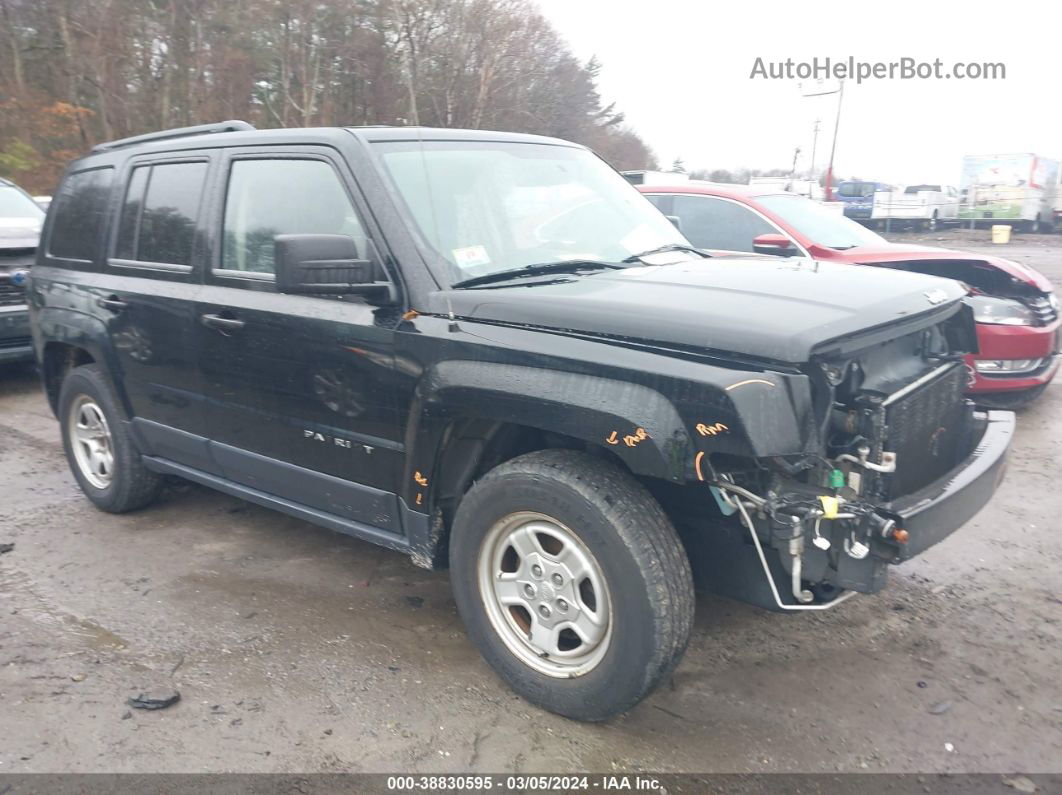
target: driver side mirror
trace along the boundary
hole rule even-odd
[[[755,237],[752,242],[754,253],[787,257],[797,255],[798,250],[791,240],[784,235],[780,234],[765,234]]]
[[[375,281],[373,262],[359,258],[356,242],[349,236],[332,234],[287,234],[274,236],[274,255],[277,292],[292,294],[315,294],[322,295],[355,294],[392,297],[392,286],[390,282]]]

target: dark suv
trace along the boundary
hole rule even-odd
[[[0,178],[0,364],[33,359],[33,355],[24,290],[30,267],[33,262],[45,214],[32,198],[10,181]]]
[[[600,720],[634,705],[677,665],[690,637],[694,602],[689,549],[705,554],[704,581],[719,591],[781,611],[820,610],[885,586],[887,567],[917,554],[961,526],[990,498],[1002,474],[1014,415],[978,412],[962,397],[968,376],[961,357],[976,347],[973,322],[959,283],[915,274],[779,258],[711,257],[690,247],[675,227],[619,175],[585,148],[559,140],[505,133],[405,128],[254,130],[241,121],[147,135],[103,145],[68,168],[49,215],[30,290],[34,343],[73,473],[89,498],[103,510],[122,513],[151,503],[164,475],[176,475],[410,555],[418,566],[450,569],[455,599],[469,633],[491,665],[526,699],[573,718]]]

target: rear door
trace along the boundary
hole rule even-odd
[[[393,350],[394,328],[399,318],[395,307],[377,307],[358,296],[308,296],[279,294],[275,288],[273,238],[279,234],[346,234],[354,239],[360,256],[374,261],[385,279],[365,207],[345,163],[328,147],[304,146],[275,149],[232,150],[225,157],[218,180],[219,206],[214,217],[216,250],[197,309],[196,341],[209,407],[211,450],[226,479],[341,517],[396,533],[400,532],[396,492],[403,458]]]
[[[203,392],[194,344],[195,304],[206,252],[199,225],[205,216],[206,189],[215,152],[198,151],[188,154],[132,158],[122,170],[121,202],[112,229],[107,262],[107,294],[99,299],[101,313],[107,317],[109,335],[134,418],[134,428],[152,454],[207,471],[214,469],[206,449],[205,415],[202,408]]]

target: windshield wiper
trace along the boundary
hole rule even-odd
[[[697,254],[704,258],[709,258],[712,256],[706,252],[695,247],[683,244],[667,244],[629,256],[622,261],[625,263],[634,263],[647,256],[658,253],[677,251],[689,252]]]
[[[622,264],[589,259],[572,259],[550,262],[536,263],[516,268],[507,269],[461,280],[452,284],[451,289],[458,289],[551,273],[574,273],[579,271],[607,269],[621,269],[628,266]]]

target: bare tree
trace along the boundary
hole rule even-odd
[[[409,124],[518,130],[556,136],[588,144],[620,168],[643,168],[655,164],[651,150],[623,121],[622,113],[602,100],[595,86],[599,64],[577,60],[531,0],[93,0],[0,0],[0,173],[17,178],[32,190],[51,191],[65,162],[95,142],[154,129],[241,117],[259,126]]]

